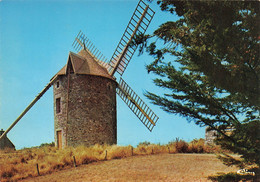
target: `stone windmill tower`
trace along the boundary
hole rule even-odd
[[[111,58],[108,63],[101,52],[97,50],[91,41],[80,31],[73,44],[74,48],[79,53],[74,53],[70,52],[68,58],[66,65],[55,75],[47,85],[36,97],[22,113],[5,132],[0,137],[0,141],[14,126],[42,96],[51,86],[53,86],[54,100],[54,129],[55,143],[57,147],[62,148],[68,146],[85,145],[89,146],[98,143],[116,144],[117,140],[116,97],[117,93],[121,98],[147,128],[151,132],[157,121],[158,117],[142,100],[128,85],[125,81],[121,78],[137,47],[131,44],[136,35],[144,34],[150,23],[155,13],[150,7],[140,0],[127,26],[123,35],[118,44]],[[115,73],[119,73],[120,77],[119,83],[116,81]]]
[[[54,95],[54,118],[55,138],[55,142],[58,147],[64,146],[87,145],[91,145],[97,143],[104,144],[102,143],[112,144],[116,143],[117,139],[116,134],[117,134],[116,125],[116,92],[117,82],[107,72],[104,68],[99,65],[87,51],[83,50],[77,54],[70,52],[67,63],[55,76],[53,87]]]
[[[116,144],[117,140],[116,99],[116,92],[122,98],[145,125],[151,131],[158,119],[158,118],[149,108],[132,90],[121,78],[118,84],[114,76],[117,71],[122,76],[123,73],[135,51],[136,47],[131,47],[130,44],[135,35],[145,32],[154,14],[154,12],[141,0],[136,8],[130,21],[110,61],[106,62],[102,55],[80,30],[73,44],[74,48],[79,52],[77,54],[70,52],[67,63],[53,78],[54,92],[54,105],[55,127],[55,142],[58,147],[64,146],[87,145],[92,145],[96,143],[103,144],[103,143],[112,144]]]

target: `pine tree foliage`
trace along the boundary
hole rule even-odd
[[[138,35],[134,43],[139,44],[141,53],[145,47],[147,52],[154,57],[154,61],[146,67],[148,71],[153,73],[157,76],[154,80],[155,85],[164,89],[164,95],[159,95],[148,91],[146,95],[154,104],[158,105],[167,112],[183,116],[201,126],[208,126],[212,129],[217,130],[219,134],[218,143],[224,147],[234,152],[242,155],[242,157],[246,162],[260,164],[260,123],[259,119],[260,93],[259,79],[260,73],[259,59],[260,49],[260,25],[259,2],[247,1],[179,1],[159,0],[157,2],[161,9],[179,17],[178,21],[170,21],[163,24],[156,30],[153,35]],[[228,134],[228,129],[233,131]],[[150,43],[147,41],[155,41]]]

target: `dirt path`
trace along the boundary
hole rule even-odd
[[[36,181],[38,182],[71,181],[80,181],[84,182],[89,181],[118,181],[122,182],[127,181],[161,181],[184,182],[208,181],[207,176],[216,174],[218,172],[228,172],[238,170],[235,168],[229,168],[224,165],[212,154],[161,154],[159,155],[137,156],[123,159],[100,162],[80,166],[76,168],[68,169],[64,170],[48,175],[38,177],[24,180],[24,182]]]

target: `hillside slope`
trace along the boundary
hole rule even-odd
[[[36,181],[40,182],[69,181],[119,181],[165,181],[182,182],[208,181],[207,178],[209,175],[213,175],[219,172],[227,172],[236,171],[237,168],[224,166],[213,154],[159,154],[157,155],[136,156],[122,159],[94,163],[80,166],[76,168],[68,169],[56,172],[51,174],[29,179],[23,180],[25,182]]]

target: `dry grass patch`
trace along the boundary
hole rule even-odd
[[[109,160],[114,159],[119,159],[128,157],[132,156],[132,146],[121,146],[113,145],[109,147],[108,147],[106,151],[107,157],[105,158]]]
[[[184,141],[180,140],[176,140],[166,145],[161,145],[151,144],[148,142],[144,142],[140,144],[135,148],[131,146],[103,145],[96,145],[89,147],[84,146],[72,147],[67,147],[66,149],[60,150],[52,146],[44,146],[39,148],[35,148],[25,149],[17,151],[0,151],[0,176],[1,182],[8,181],[15,181],[29,177],[38,176],[37,165],[41,175],[51,173],[65,168],[69,168],[74,166],[74,157],[76,161],[76,165],[88,164],[93,162],[106,160],[126,158],[135,155],[148,155],[152,154],[173,153],[186,153],[192,152],[199,153],[212,152],[208,146],[204,145],[204,141],[198,140],[188,143]]]

